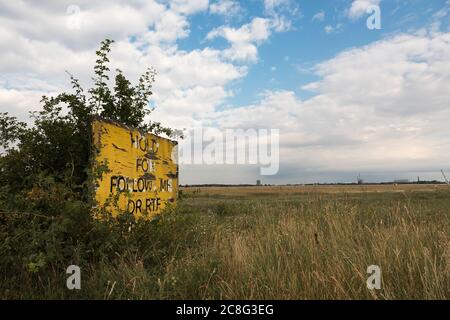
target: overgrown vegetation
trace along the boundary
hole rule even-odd
[[[285,192],[285,188],[238,189],[228,188],[224,190],[205,189],[194,193],[192,189],[184,190],[184,199],[180,201],[177,209],[167,213],[157,222],[140,224],[123,238],[117,237],[117,242],[109,244],[112,253],[108,258],[96,256],[95,261],[82,267],[82,290],[68,291],[65,286],[65,274],[53,269],[38,273],[23,273],[2,280],[2,284],[10,291],[2,293],[5,298],[174,299],[450,299],[450,222],[449,215],[450,197],[449,190],[434,190],[431,185],[428,191],[357,193],[350,189],[348,193],[326,194],[312,191],[300,192]],[[380,265],[382,272],[382,290],[367,290],[367,267],[373,264]]]
[[[7,297],[13,280],[20,284],[29,281],[40,283],[52,275],[64,275],[65,268],[72,263],[88,268],[102,262],[112,261],[126,249],[139,250],[133,244],[135,233],[127,231],[135,223],[126,215],[116,220],[98,222],[92,218],[91,209],[92,178],[101,173],[102,166],[91,163],[91,119],[98,116],[149,132],[171,136],[176,132],[156,122],[143,122],[151,110],[148,106],[156,73],[152,68],[147,69],[135,86],[117,69],[114,79],[110,79],[109,55],[113,41],[107,39],[101,43],[94,68],[93,87],[87,90],[83,89],[78,79],[69,74],[73,92],[64,92],[55,96],[42,98],[42,111],[30,113],[33,125],[29,126],[6,113],[0,113],[0,167],[0,241],[1,297]],[[139,228],[144,228],[147,223],[139,223]]]

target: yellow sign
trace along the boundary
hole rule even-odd
[[[96,148],[96,164],[106,164],[107,168],[96,182],[95,199],[97,203],[97,208],[106,208],[114,217],[120,212],[127,212],[137,217],[151,218],[160,213],[170,203],[175,202],[178,190],[178,166],[176,162],[176,154],[177,142],[121,125],[111,121],[95,118],[92,123],[93,141]]]

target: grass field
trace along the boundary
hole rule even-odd
[[[82,290],[74,292],[65,289],[65,276],[49,276],[36,283],[25,283],[6,294],[6,297],[120,299],[450,299],[450,189],[443,185],[387,185],[379,186],[234,187],[230,188],[184,188],[177,208],[155,223],[149,242],[145,244],[145,254],[133,252],[118,257],[113,263],[97,265],[91,269],[83,269]],[[382,273],[381,290],[367,290],[366,283],[368,276],[366,270],[369,265],[379,265]]]

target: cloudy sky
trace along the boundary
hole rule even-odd
[[[108,38],[116,40],[112,48],[112,69],[119,68],[133,80],[149,66],[155,67],[158,73],[151,104],[157,107],[152,118],[179,129],[206,126],[220,128],[264,128],[280,130],[280,169],[277,175],[261,177],[264,183],[295,183],[355,181],[358,172],[367,181],[387,181],[403,178],[441,179],[440,168],[450,170],[450,0],[253,0],[245,1],[223,0],[128,0],[78,0],[62,1],[0,0],[0,109],[25,120],[29,111],[40,109],[39,99],[44,94],[51,95],[70,88],[65,70],[71,71],[86,87],[90,84],[96,48],[101,40]],[[254,183],[259,177],[259,166],[208,165],[183,165],[181,169],[181,183]],[[381,29],[368,29],[367,20],[372,15],[365,10],[372,5],[378,5],[381,13]]]

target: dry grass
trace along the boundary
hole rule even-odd
[[[20,288],[20,297],[120,299],[450,299],[450,191],[447,187],[419,186],[407,186],[399,192],[386,192],[394,186],[332,187],[205,188],[185,190],[183,198],[175,211],[164,216],[158,223],[144,251],[132,252],[109,263],[104,263],[83,271],[82,291],[69,293],[57,276],[27,292]],[[368,290],[366,285],[368,265],[379,265],[382,272],[382,290]]]
[[[327,194],[348,193],[352,194],[357,193],[404,192],[432,192],[446,190],[450,189],[447,185],[441,184],[385,184],[381,185],[309,185],[287,186],[265,186],[219,187],[187,187],[181,188],[186,194],[193,195],[206,194],[208,195],[234,197],[233,196],[245,197],[257,195],[277,195],[275,196],[302,194],[311,194],[322,193]]]
[[[294,197],[286,197],[280,201],[254,200],[229,203],[226,211],[220,203],[218,211],[222,216],[219,227],[214,228],[200,255],[193,255],[196,262],[214,257],[219,262],[216,270],[202,296],[208,298],[249,299],[450,299],[450,241],[448,193],[437,193],[433,199],[418,200],[411,194],[383,195],[379,197],[356,198],[345,195],[308,195],[300,201]],[[367,266],[375,264],[382,268],[382,289],[373,291],[366,288]],[[210,194],[214,194],[219,190],[207,190],[204,201],[211,200]]]

